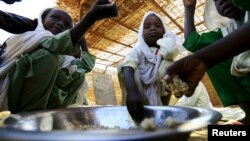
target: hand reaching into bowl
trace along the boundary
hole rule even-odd
[[[138,92],[140,91],[132,91],[127,93],[129,94],[127,95],[131,95],[129,96],[127,96],[126,103],[128,111],[130,115],[135,122],[141,122],[143,120],[144,116],[144,107],[142,95]]]

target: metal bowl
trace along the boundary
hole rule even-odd
[[[146,131],[136,124],[131,118],[125,106],[106,106],[102,107],[84,107],[55,110],[36,112],[32,112],[22,113],[14,117],[11,117],[4,122],[6,126],[0,129],[0,141],[36,141],[40,140],[47,141],[105,141],[124,140],[122,141],[135,140],[148,140],[181,141],[186,141],[189,137],[192,131],[205,127],[209,124],[213,124],[222,118],[220,113],[213,110],[197,108],[170,106],[145,106],[145,117],[153,117],[157,126],[156,130],[152,131]],[[169,116],[177,121],[183,123],[174,128],[169,128],[163,127],[164,121]]]

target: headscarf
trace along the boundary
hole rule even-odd
[[[158,71],[161,61],[162,58],[160,54],[155,55],[150,49],[149,47],[146,43],[143,37],[143,28],[145,20],[148,16],[153,14],[154,15],[158,17],[161,21],[165,32],[170,31],[161,16],[156,13],[152,11],[150,11],[145,13],[143,18],[139,27],[138,37],[138,41],[136,47],[135,45],[135,50],[142,53],[142,55],[147,59],[142,59],[142,57],[140,57],[138,58],[140,63],[138,67],[139,73],[139,77],[142,83],[149,86],[145,89],[146,96],[150,105],[161,105],[161,102],[159,98],[156,94],[157,87],[156,83],[158,72]]]
[[[50,37],[54,35],[50,32],[44,29],[41,20],[39,20],[37,28],[33,31],[29,31],[22,34],[17,34],[12,36],[8,39],[6,40],[5,45],[6,43],[6,48],[5,52],[1,55],[2,60],[0,68],[0,110],[7,110],[8,105],[7,100],[7,92],[9,84],[9,78],[8,73],[9,71],[14,65],[18,59],[23,53],[27,53],[32,51],[38,47],[41,43],[41,42]]]
[[[44,28],[40,19],[39,20],[38,25],[36,29],[33,31],[29,31],[22,34],[16,34],[7,39],[5,43],[6,43],[6,48],[5,52],[1,56],[3,60],[2,61],[0,68],[0,78],[4,76],[8,72],[10,68],[12,68],[15,63],[15,61],[19,58],[21,54],[30,52],[37,48],[44,40],[54,35],[50,32],[44,29]]]
[[[38,20],[38,24],[35,30],[33,31],[29,31],[22,34],[16,34],[7,39],[5,43],[6,44],[6,48],[5,52],[1,55],[2,61],[0,67],[0,111],[3,106],[6,110],[6,100],[4,100],[6,97],[9,84],[9,78],[8,74],[9,70],[13,67],[20,56],[25,53],[28,53],[34,50],[45,40],[53,36],[54,36],[50,31],[46,30],[45,29],[42,22],[41,16]],[[65,55],[64,60],[64,62],[59,66],[60,68],[64,67],[69,68],[71,62],[74,58],[75,57]],[[33,72],[31,67],[30,67],[28,71]],[[32,61],[30,60],[29,64],[32,64]]]
[[[152,11],[150,11],[145,13],[143,18],[139,27],[138,37],[138,41],[136,47],[135,47],[138,51],[143,53],[143,54],[146,58],[146,60],[152,64],[149,64],[149,65],[153,64],[156,65],[152,68],[148,68],[147,67],[144,69],[149,70],[151,70],[147,72],[153,72],[153,75],[149,76],[148,74],[144,74],[139,77],[146,83],[144,84],[149,84],[153,82],[155,82],[158,71],[158,67],[159,67],[161,61],[161,57],[160,54],[156,55],[153,53],[152,52],[149,47],[146,43],[143,37],[143,28],[145,20],[148,16],[153,14],[154,15],[158,17],[161,21],[163,25],[165,33],[168,29],[160,15]]]

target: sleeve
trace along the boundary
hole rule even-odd
[[[78,44],[76,44],[75,47],[72,43],[71,36],[69,30],[67,30],[63,32],[51,37],[46,40],[42,42],[41,46],[48,49],[50,51],[57,54],[64,55],[70,55],[75,56],[73,55],[79,54],[80,50],[80,45]]]
[[[133,49],[130,53],[126,55],[125,59],[123,60],[119,66],[120,68],[127,67],[131,67],[135,69],[137,68],[139,61],[139,53],[135,50],[137,49]]]
[[[81,57],[78,59],[73,60],[71,64],[72,65],[76,65],[78,69],[77,68],[77,72],[82,73],[86,73],[91,71],[94,67],[96,59],[96,57],[84,51],[81,53]]]
[[[212,108],[212,103],[211,105],[210,99],[208,95],[207,91],[204,85],[200,82],[196,89],[194,93],[191,97],[182,96],[177,102],[175,105],[178,106],[184,106],[193,107],[208,108]]]
[[[70,68],[61,68],[59,71],[56,82],[57,83],[56,85],[60,87],[64,87],[68,85],[74,81],[78,80],[76,79],[82,79],[80,78],[84,77],[85,73],[89,72],[93,69],[95,62],[95,56],[92,55],[86,52],[82,52],[81,56],[82,57],[78,59],[74,59],[71,63]],[[73,69],[73,71],[70,70]],[[74,73],[71,73],[72,72]]]
[[[217,30],[219,31],[212,31],[205,33],[200,34],[197,32],[196,31],[191,33],[185,41],[183,45],[186,49],[192,52],[194,52],[214,42],[223,37],[221,30]]]
[[[231,0],[233,4],[242,10],[249,11],[250,9],[250,1],[248,0]]]
[[[202,82],[200,82],[196,89],[194,93],[194,95],[197,95],[197,97],[195,101],[194,107],[198,107],[212,109],[213,107],[211,102],[207,91],[206,88]],[[192,98],[191,96],[190,98]]]
[[[67,97],[62,100],[61,99],[62,107],[66,107],[66,106],[71,104],[74,103],[77,97],[79,89],[81,89],[83,83],[85,79],[85,73],[86,73],[92,70],[94,66],[96,57],[86,52],[82,52],[81,54],[81,58],[77,59],[75,59],[71,62],[71,66],[68,70],[68,68],[61,68],[58,73],[55,84],[55,88],[53,90],[55,96],[53,97],[54,101],[56,99],[60,99],[60,93],[63,93],[64,97]],[[74,68],[74,72],[72,73],[70,73],[70,69],[71,69]]]

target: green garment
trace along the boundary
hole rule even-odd
[[[231,75],[230,69],[232,61],[232,58],[231,58],[211,68],[207,71],[207,73],[217,93],[224,106],[226,106],[234,104],[238,104],[239,102],[250,101],[250,77],[249,75],[245,77],[236,77]],[[196,32],[192,32],[189,36],[185,41],[184,43],[184,47],[188,50],[192,52],[194,52],[204,47],[221,38],[223,38],[222,34],[220,30],[216,31],[204,33],[200,35]]]
[[[9,108],[13,113],[27,111],[60,108],[66,107],[74,102],[76,97],[77,91],[83,82],[85,78],[85,73],[89,72],[94,66],[95,61],[95,57],[83,51],[80,59],[74,59],[71,63],[71,65],[77,65],[77,71],[70,76],[68,69],[64,68],[59,69],[59,65],[65,60],[63,55],[68,54],[73,54],[79,52],[81,47],[72,45],[71,39],[69,31],[65,32],[57,35],[50,38],[46,40],[35,50],[29,53],[22,55],[18,60],[13,68],[9,71],[10,83],[8,93],[8,104]]]
[[[248,0],[231,0],[233,4],[243,10],[245,10],[249,11],[250,9],[250,1]]]

